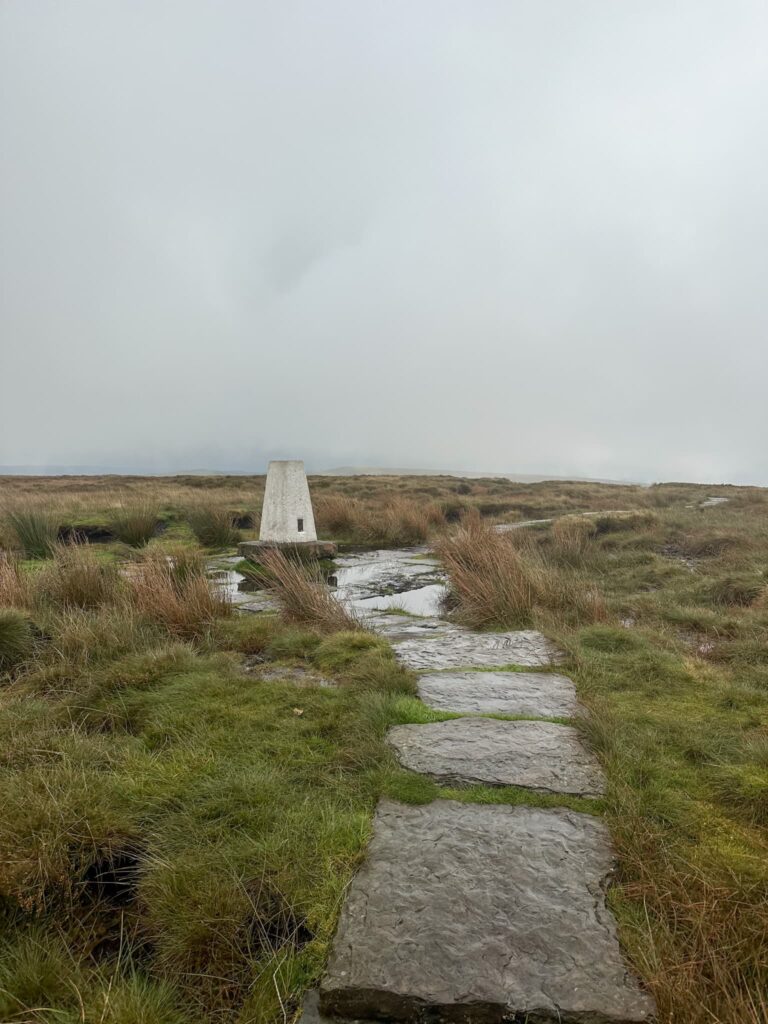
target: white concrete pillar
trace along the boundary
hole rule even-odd
[[[312,505],[303,460],[280,460],[270,462],[268,468],[259,537],[261,542],[291,543],[314,542],[317,538]]]

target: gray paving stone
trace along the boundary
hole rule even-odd
[[[319,999],[323,1012],[349,1019],[371,1018],[404,1022],[450,1022],[540,1024],[633,1024],[650,1020],[654,1005],[628,972],[620,954],[614,921],[605,904],[604,885],[613,863],[608,832],[600,819],[574,812],[502,805],[488,806],[439,801],[423,806],[407,806],[384,800],[378,807],[368,859],[351,884]]]
[[[457,628],[444,620],[431,617],[418,617],[388,614],[365,613],[363,617],[364,624],[367,629],[385,636],[391,642],[414,637],[424,637],[433,638],[456,632]]]
[[[549,673],[507,672],[444,672],[420,676],[417,692],[425,704],[440,710],[462,712],[530,715],[544,717],[571,717],[578,713],[579,707],[573,682],[565,676]]]
[[[478,717],[456,719],[428,724],[394,726],[386,737],[405,767],[447,784],[485,784],[497,786],[514,785],[545,792],[598,797],[604,790],[604,779],[599,765],[593,755],[584,748],[576,728],[540,721],[504,721]]]
[[[563,659],[562,652],[542,634],[536,631],[518,631],[502,633],[478,633],[455,628],[436,636],[420,637],[402,640],[393,644],[396,655],[407,667],[418,670],[477,667],[499,667],[511,664],[533,667],[560,663]]]

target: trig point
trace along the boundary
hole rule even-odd
[[[309,489],[303,461],[299,460],[278,460],[269,462],[262,512],[259,540],[240,543],[238,550],[242,556],[258,561],[258,555],[266,549],[297,549],[303,556],[316,557],[332,557],[336,552],[336,545],[331,542],[318,541]]]
[[[260,542],[288,543],[315,542],[317,538],[310,495],[303,460],[283,460],[269,462],[261,519]]]

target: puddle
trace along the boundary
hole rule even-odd
[[[431,583],[443,578],[438,560],[422,556],[427,553],[427,548],[407,548],[394,550],[379,550],[340,557],[336,561],[337,569],[335,573],[338,593],[344,597],[361,598],[404,592],[424,585],[432,577]]]
[[[338,559],[335,577],[336,588],[334,592],[337,599],[362,612],[399,610],[412,615],[430,617],[438,615],[446,588],[441,567],[435,559],[422,556],[427,552],[427,548],[406,548],[393,550],[380,550],[347,556]]]
[[[376,596],[351,601],[355,608],[379,611],[392,610],[403,611],[411,615],[430,617],[437,616],[440,612],[443,598],[447,592],[447,586],[438,583],[412,590],[390,595]]]
[[[208,575],[218,593],[234,604],[240,604],[253,600],[253,591],[246,591],[241,585],[247,585],[246,577],[233,570],[216,568],[209,571]]]

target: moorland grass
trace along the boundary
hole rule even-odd
[[[617,847],[620,871],[608,897],[619,921],[622,943],[657,999],[661,1021],[690,1024],[764,1024],[768,1017],[768,964],[764,956],[768,931],[768,623],[761,567],[768,563],[768,527],[758,502],[706,510],[676,508],[606,530],[584,531],[573,544],[569,526],[530,534],[513,557],[499,556],[496,571],[515,577],[501,588],[482,560],[470,566],[462,582],[476,624],[524,623],[541,627],[569,652],[569,670],[590,713],[581,725],[605,766],[608,784],[603,808]],[[574,573],[602,593],[603,621],[575,623],[555,599],[541,599],[536,581],[543,564],[548,588],[570,593]],[[530,601],[514,599],[525,583]]]
[[[4,516],[15,538],[16,544],[26,558],[33,559],[44,559],[50,556],[57,541],[57,523],[55,517],[47,509],[30,507],[24,508],[8,508]]]
[[[187,521],[194,535],[199,543],[206,548],[218,550],[233,547],[237,544],[240,538],[240,532],[236,527],[235,523],[237,515],[227,508],[208,503],[195,505],[188,510],[186,516]]]
[[[156,507],[147,503],[123,504],[109,510],[107,518],[111,532],[117,540],[131,547],[144,547],[155,535],[160,522],[160,517]]]
[[[0,607],[9,607],[24,608],[29,605],[31,598],[31,589],[30,574],[25,572],[17,557],[12,554],[0,551]]]
[[[52,551],[52,559],[46,563],[36,576],[32,585],[35,604],[47,604],[64,609],[79,608],[92,608],[100,605],[117,603],[120,595],[120,579],[117,566],[114,562],[99,558],[93,549],[88,544],[57,544]]]
[[[12,608],[0,608],[0,674],[15,668],[32,655],[33,645],[33,633],[29,617],[22,612]]]
[[[0,889],[4,928],[0,942],[0,1020],[148,1022],[235,1020],[280,1021],[293,1012],[304,988],[321,972],[346,884],[362,856],[383,778],[395,772],[384,738],[392,695],[413,693],[412,679],[395,662],[385,641],[357,632],[328,635],[281,625],[275,617],[212,620],[209,630],[191,643],[175,640],[175,620],[139,603],[126,621],[123,607],[45,607],[46,642],[31,665],[0,693]],[[271,651],[312,664],[336,678],[338,687],[309,690],[243,672],[241,654]]]
[[[178,548],[174,555],[158,549],[147,552],[144,558],[134,566],[126,580],[130,601],[139,613],[162,625],[175,636],[193,638],[204,634],[218,618],[231,614],[232,608],[226,593],[211,586],[202,559],[191,552]]]
[[[266,571],[264,578],[265,585],[277,600],[286,621],[293,624],[310,626],[323,632],[355,631],[362,628],[352,611],[335,598],[326,585],[319,564],[305,563],[290,558],[278,550],[268,550],[261,555],[261,563]]]
[[[321,534],[366,546],[389,548],[423,544],[447,524],[443,504],[433,501],[422,501],[402,495],[391,496],[373,506],[356,498],[339,495],[322,495],[317,499],[316,522]]]
[[[599,592],[592,582],[572,572],[558,571],[543,558],[536,546],[528,542],[529,535],[522,532],[498,533],[475,513],[465,517],[460,527],[437,543],[436,550],[447,569],[450,587],[448,602],[458,617],[469,626],[489,628],[526,628],[532,625],[537,612],[549,611],[570,622],[594,622],[604,617],[605,613]]]
[[[346,883],[363,855],[375,801],[383,794],[418,803],[442,796],[480,801],[566,803],[513,788],[449,790],[397,767],[383,739],[389,724],[415,718],[412,678],[394,663],[386,642],[356,629],[330,632],[269,617],[234,616],[217,605],[180,613],[185,578],[199,579],[200,563],[186,532],[177,551],[150,546],[151,567],[137,589],[131,580],[145,571],[144,558],[122,567],[118,600],[84,606],[37,590],[48,569],[0,559],[0,605],[24,607],[35,636],[32,651],[4,679],[0,697],[0,1020],[72,1023],[284,1022],[292,1017],[303,989],[321,974]],[[749,592],[768,564],[765,495],[754,489],[667,485],[639,488],[573,483],[525,485],[508,481],[455,479],[362,477],[312,480],[313,491],[359,504],[352,520],[336,510],[339,532],[398,497],[453,509],[479,508],[506,521],[612,508],[656,511],[629,523],[611,517],[586,539],[558,539],[570,526],[514,533],[500,552],[517,573],[521,557],[543,571],[547,582],[528,603],[507,600],[507,583],[499,579],[476,605],[478,625],[530,624],[543,629],[568,651],[571,673],[591,714],[582,725],[607,770],[606,799],[566,805],[605,816],[616,841],[620,869],[609,895],[626,952],[652,989],[667,1024],[766,1024],[767,853],[768,615],[764,594]],[[181,511],[205,497],[223,508],[257,504],[263,477],[121,481],[119,496],[108,479],[11,480],[4,495],[38,508],[62,503],[97,520],[117,499]],[[316,690],[258,678],[260,660],[316,668],[339,685]],[[580,613],[575,585],[601,593],[599,617]],[[700,511],[698,504],[711,492],[730,497],[727,505]],[[162,600],[152,596],[152,571],[161,566]],[[246,674],[241,658],[258,666]]]

